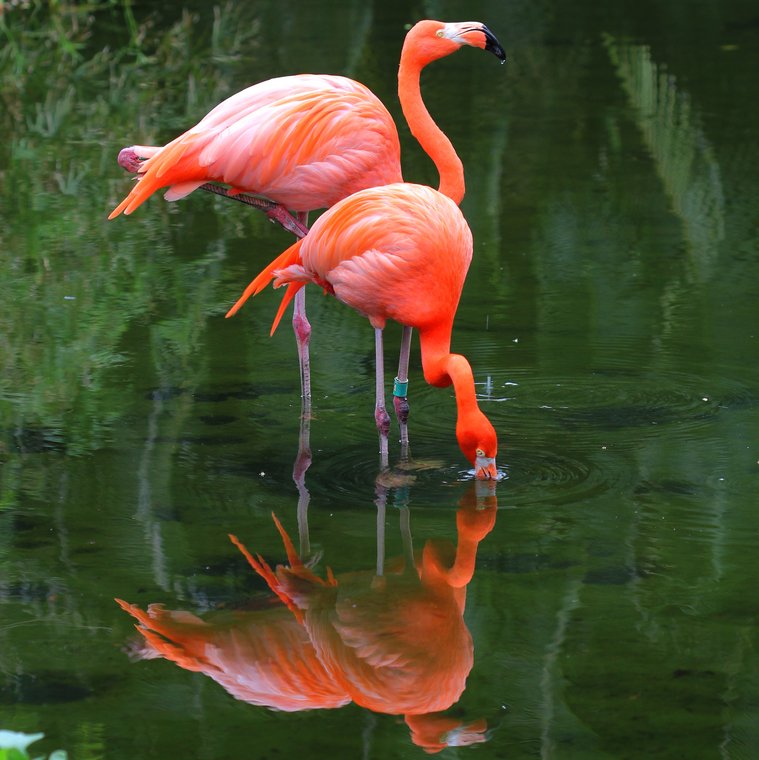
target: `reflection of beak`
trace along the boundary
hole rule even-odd
[[[475,460],[475,478],[481,480],[498,479],[498,473],[495,461],[495,457],[483,457],[477,456]]]

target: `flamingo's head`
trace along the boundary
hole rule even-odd
[[[487,417],[477,408],[464,415],[460,414],[457,424],[456,433],[460,448],[466,457],[474,467],[475,478],[479,480],[499,479],[499,475],[496,465],[496,457],[498,445],[496,432]]]
[[[408,33],[404,45],[404,50],[413,50],[425,64],[454,52],[464,45],[475,47],[492,52],[503,62],[506,58],[503,48],[493,33],[482,22],[456,22],[448,23],[430,20],[419,21]]]

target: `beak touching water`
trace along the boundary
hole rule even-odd
[[[475,478],[479,480],[495,480],[499,479],[499,474],[496,467],[495,457],[476,456],[474,469],[475,471]]]

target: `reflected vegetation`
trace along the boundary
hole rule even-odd
[[[471,721],[441,715],[460,699],[473,664],[473,640],[464,620],[467,588],[473,578],[478,545],[494,528],[497,506],[494,483],[472,483],[456,514],[456,544],[428,539],[420,552],[414,553],[407,507],[399,512],[404,556],[384,562],[384,531],[378,538],[376,568],[334,575],[328,566],[325,579],[303,562],[277,517],[273,517],[286,549],[288,563],[273,570],[261,554],[253,556],[235,536],[229,536],[281,603],[252,611],[223,612],[201,619],[189,611],[167,610],[162,604],[150,604],[146,611],[118,599],[118,604],[138,621],[137,629],[145,641],[131,648],[134,659],[166,658],[187,670],[205,673],[238,700],[287,712],[341,707],[350,702],[377,712],[404,716],[413,742],[431,754],[450,746],[463,746],[487,741],[485,719]],[[384,516],[378,521],[384,529]]]
[[[633,107],[637,122],[677,216],[681,219],[690,254],[693,258],[696,276],[702,281],[712,274],[713,263],[725,234],[724,197],[719,164],[714,150],[701,125],[698,113],[687,90],[678,84],[676,77],[663,66],[652,60],[650,48],[645,45],[627,43],[606,35],[603,42]]]
[[[164,348],[186,353],[197,338],[197,329],[215,309],[214,278],[208,267],[219,254],[176,268],[165,218],[147,220],[142,230],[112,230],[98,222],[110,184],[115,194],[119,177],[113,171],[113,136],[121,134],[128,114],[138,114],[148,106],[163,113],[165,126],[194,112],[231,89],[230,66],[255,50],[259,26],[231,3],[209,9],[209,25],[200,23],[197,14],[179,10],[177,19],[156,30],[154,17],[138,24],[128,4],[99,3],[89,7],[68,4],[8,7],[0,28],[6,43],[0,52],[0,128],[5,136],[0,156],[3,169],[2,244],[7,254],[0,262],[0,297],[7,306],[0,321],[3,342],[0,358],[0,421],[7,447],[22,453],[60,449],[75,455],[96,449],[108,441],[111,428],[125,412],[124,398],[112,384],[113,370],[132,358],[121,344],[129,325],[159,311],[166,298],[186,298],[180,324],[164,323],[156,328]],[[117,49],[97,40],[127,23],[130,45]],[[148,71],[161,70],[161,88],[144,86]],[[217,64],[210,71],[192,51],[202,47]]]

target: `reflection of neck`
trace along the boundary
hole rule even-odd
[[[412,133],[435,164],[440,176],[439,191],[450,198],[458,205],[464,197],[465,188],[463,166],[450,141],[432,119],[423,102],[420,89],[420,78],[421,70],[428,62],[416,54],[411,45],[405,45],[402,52],[398,77],[399,83],[399,97],[404,115]]]
[[[421,565],[419,569],[422,583],[428,586],[439,584],[449,590],[463,615],[466,599],[466,588],[474,576],[478,547],[482,539],[494,528],[497,504],[494,494],[483,499],[478,496],[476,488],[472,488],[462,501],[461,506],[456,515],[457,539],[454,556],[452,562],[449,552],[443,550],[439,544],[429,540],[424,546]]]

